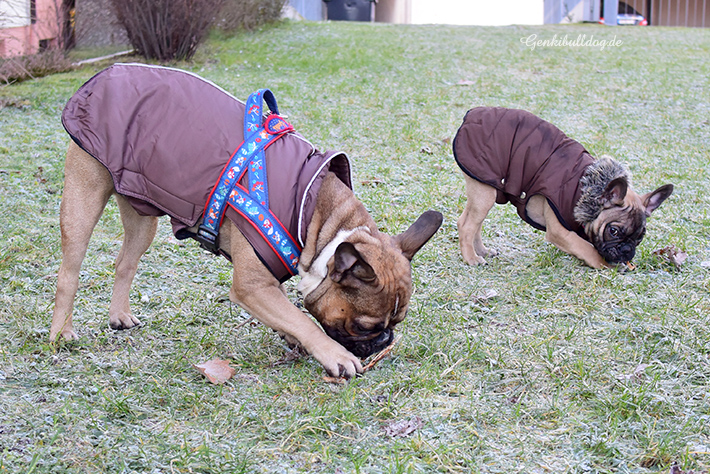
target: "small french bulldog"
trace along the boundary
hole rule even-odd
[[[545,239],[563,251],[577,257],[593,268],[602,268],[631,261],[646,231],[646,219],[673,193],[673,184],[667,184],[641,196],[632,190],[630,173],[624,165],[609,157],[595,159],[579,144],[550,123],[526,111],[495,107],[478,107],[468,111],[453,141],[454,156],[464,175],[467,200],[464,210],[458,221],[459,243],[464,260],[470,265],[485,264],[485,258],[497,254],[483,244],[481,236],[482,223],[495,203],[503,204],[509,202],[515,205],[521,218],[535,228],[545,231]]]

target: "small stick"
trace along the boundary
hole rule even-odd
[[[323,376],[323,381],[327,383],[338,384],[345,384],[348,380],[344,377],[339,377]]]
[[[370,362],[366,364],[363,368],[363,373],[371,369],[380,361],[390,353],[394,347],[399,341],[401,338],[401,334],[394,339],[390,345],[385,348],[373,357]]]

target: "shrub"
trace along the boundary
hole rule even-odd
[[[199,43],[220,10],[223,0],[111,0],[117,19],[125,29],[129,40],[137,53],[147,58],[162,61],[191,59]]]
[[[288,0],[225,0],[215,26],[225,32],[232,32],[238,30],[244,30],[251,31],[264,24],[276,21],[280,18],[282,10]]]
[[[0,60],[0,82],[8,84],[44,76],[59,72],[63,72],[72,69],[72,63],[68,60],[63,51],[54,49],[51,49],[37,54],[25,56],[13,57],[8,59]]]

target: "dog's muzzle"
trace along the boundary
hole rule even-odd
[[[598,248],[600,254],[608,263],[615,264],[629,262],[634,258],[636,250],[636,246],[630,243],[620,243],[622,244],[610,245],[606,245],[599,249]]]
[[[391,344],[394,337],[394,330],[387,328],[377,336],[371,339],[364,340],[347,335],[345,336],[337,331],[331,330],[326,328],[325,331],[330,337],[339,343],[354,355],[362,359],[382,350]]]

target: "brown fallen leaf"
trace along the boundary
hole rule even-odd
[[[423,422],[421,418],[415,415],[413,418],[397,421],[390,424],[384,428],[386,434],[391,437],[404,437],[408,436],[418,429],[423,426]]]
[[[688,254],[678,249],[672,245],[657,250],[653,252],[653,254],[668,259],[676,268],[680,268],[687,258]]]
[[[674,462],[671,466],[669,473],[670,474],[695,474],[695,471],[692,470],[688,471],[683,471],[679,466],[677,461],[674,461]],[[696,474],[707,474],[707,471],[704,471],[700,472],[700,471]]]
[[[199,364],[193,366],[201,373],[206,376],[209,381],[214,384],[222,384],[236,374],[236,370],[229,366],[229,362],[221,359],[213,359],[213,360]]]

